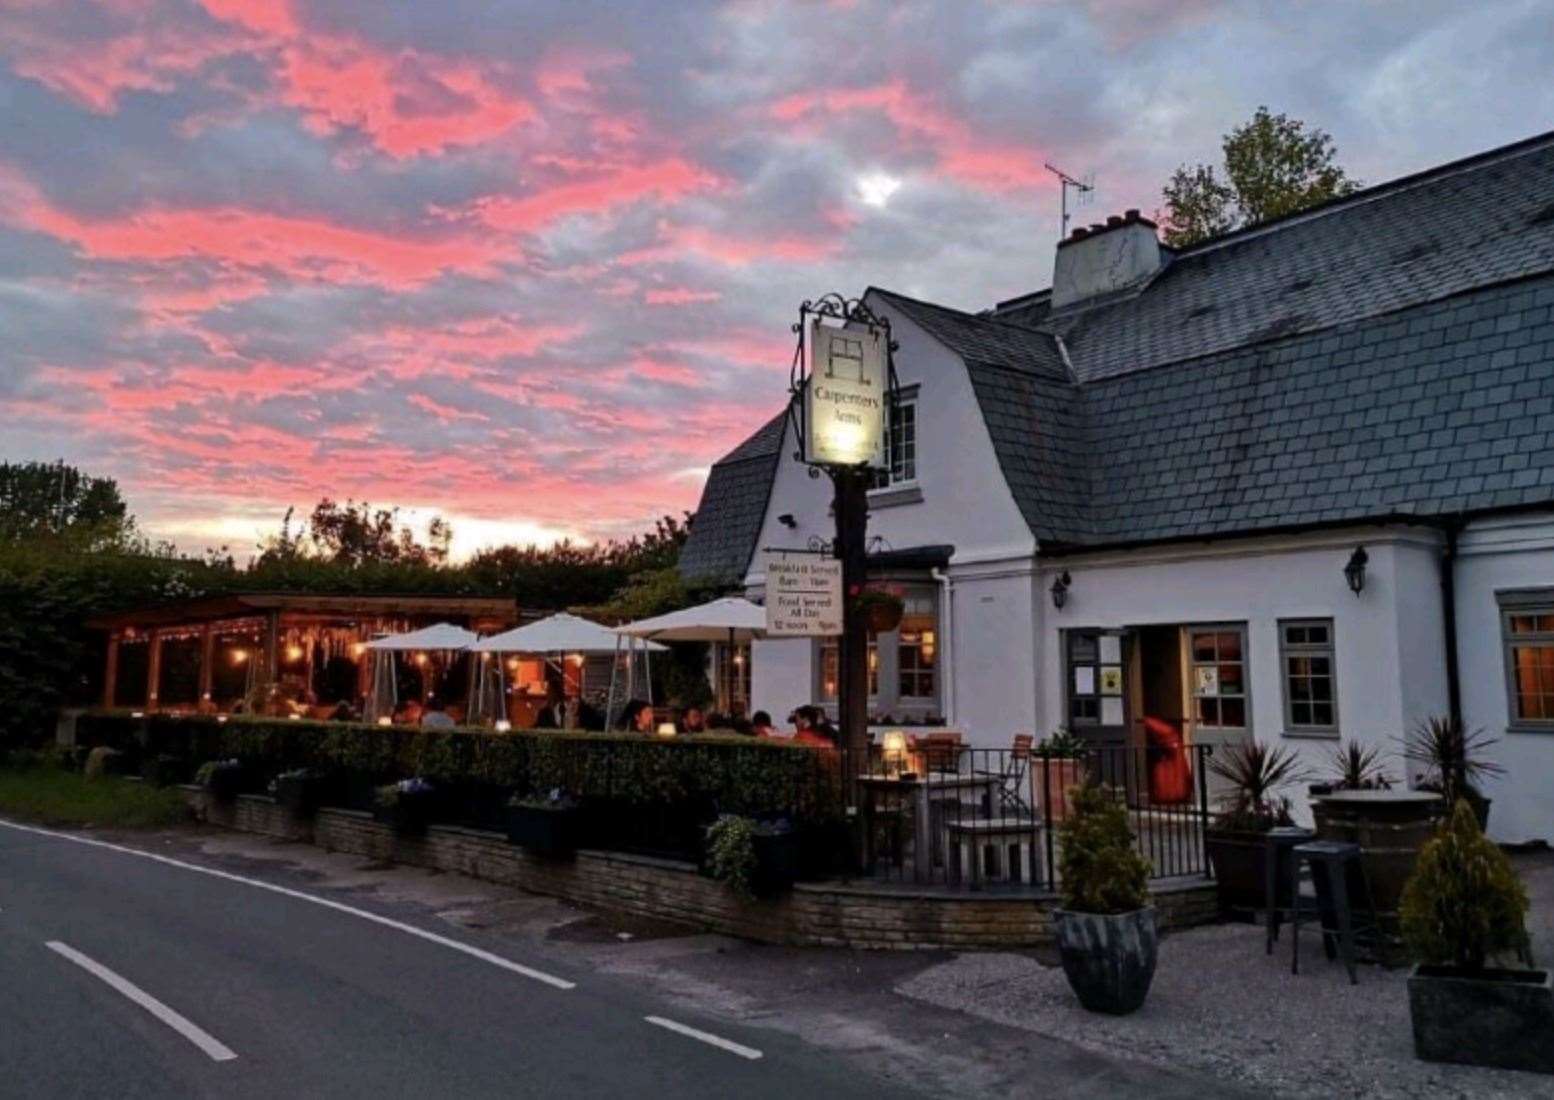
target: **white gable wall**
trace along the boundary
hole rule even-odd
[[[1031,728],[1035,713],[1034,685],[1027,671],[1034,666],[1030,581],[1034,540],[1005,482],[963,362],[884,300],[876,298],[869,304],[890,318],[899,347],[894,360],[902,387],[917,387],[917,485],[922,500],[906,503],[887,503],[896,493],[872,494],[868,533],[893,550],[948,543],[956,548],[949,570],[954,608],[947,612],[943,587],[940,602],[940,631],[954,619],[948,642],[952,689],[941,679],[941,700],[950,717],[978,744],[1004,745],[1014,731]],[[753,596],[764,593],[767,547],[805,548],[812,537],[830,540],[835,534],[829,478],[810,478],[808,468],[791,457],[798,447],[790,424],[746,585]],[[752,703],[781,720],[794,705],[812,700],[815,682],[813,646],[807,639],[758,642],[752,654]],[[791,513],[797,525],[791,530],[777,519]]]

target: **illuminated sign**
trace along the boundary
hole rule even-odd
[[[808,343],[808,382],[805,393],[806,461],[820,465],[884,467],[884,436],[887,396],[885,332],[865,325],[846,329],[824,325],[817,319],[811,326]]]
[[[766,584],[766,606],[768,636],[829,636],[842,634],[843,599],[841,561],[814,556],[796,560],[776,558],[767,563]]]

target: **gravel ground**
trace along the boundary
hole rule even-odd
[[[1078,1007],[1061,971],[1023,955],[963,955],[910,978],[896,988],[905,996],[1075,1043],[1103,1053],[1196,1070],[1289,1097],[1359,1097],[1404,1100],[1469,1097],[1479,1100],[1554,1098],[1554,1077],[1431,1064],[1413,1058],[1405,971],[1362,966],[1359,985],[1350,987],[1342,964],[1325,961],[1315,936],[1302,936],[1302,974],[1290,975],[1290,937],[1282,936],[1272,957],[1265,955],[1261,928],[1231,923],[1170,935],[1162,944],[1159,968],[1146,1006],[1132,1017],[1116,1018],[1090,1014]],[[1516,858],[1534,902],[1530,923],[1539,965],[1554,965],[1554,856],[1544,853]]]

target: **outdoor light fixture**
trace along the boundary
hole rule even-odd
[[[499,719],[494,724],[494,728],[496,732],[508,732],[512,729],[511,722],[505,719]]]
[[[1072,583],[1069,571],[1065,570],[1053,581],[1050,590],[1052,600],[1055,608],[1060,610],[1065,606],[1069,589]]]
[[[232,664],[239,665],[247,660],[248,654],[246,650],[240,649],[235,649],[232,653]]]
[[[385,715],[378,718],[376,724],[381,727],[392,726],[392,717]]]
[[[287,660],[295,662],[299,660],[303,657],[304,651],[301,645],[294,644],[287,646],[286,655]]]
[[[785,513],[778,516],[779,523],[790,529],[796,529],[797,522],[793,514],[789,513]]]
[[[882,748],[887,775],[893,778],[899,777],[904,765],[906,756],[906,740],[904,732],[899,730],[893,730],[885,733],[882,740]]]
[[[657,733],[662,736],[675,736],[677,732],[673,722],[660,723],[657,727]]]
[[[1348,585],[1352,592],[1358,597],[1364,588],[1368,555],[1363,545],[1356,547],[1343,570]]]
[[[300,721],[302,716],[296,713],[293,713],[288,716],[290,720],[295,720]]]
[[[428,658],[425,653],[417,653],[414,657],[414,663],[419,666],[423,666],[427,664]]]
[[[228,715],[219,715],[215,718],[218,724],[225,724],[228,720]]]

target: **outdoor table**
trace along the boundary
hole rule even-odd
[[[905,778],[879,774],[866,774],[858,777],[859,784],[870,793],[869,816],[873,815],[873,796],[880,792],[895,792],[902,796],[911,795],[915,838],[913,858],[915,880],[920,883],[931,882],[935,843],[943,818],[942,806],[948,801],[960,799],[966,791],[984,790],[990,806],[996,786],[1002,777],[982,775],[931,775],[926,778]],[[939,822],[934,819],[934,806],[940,807]]]

